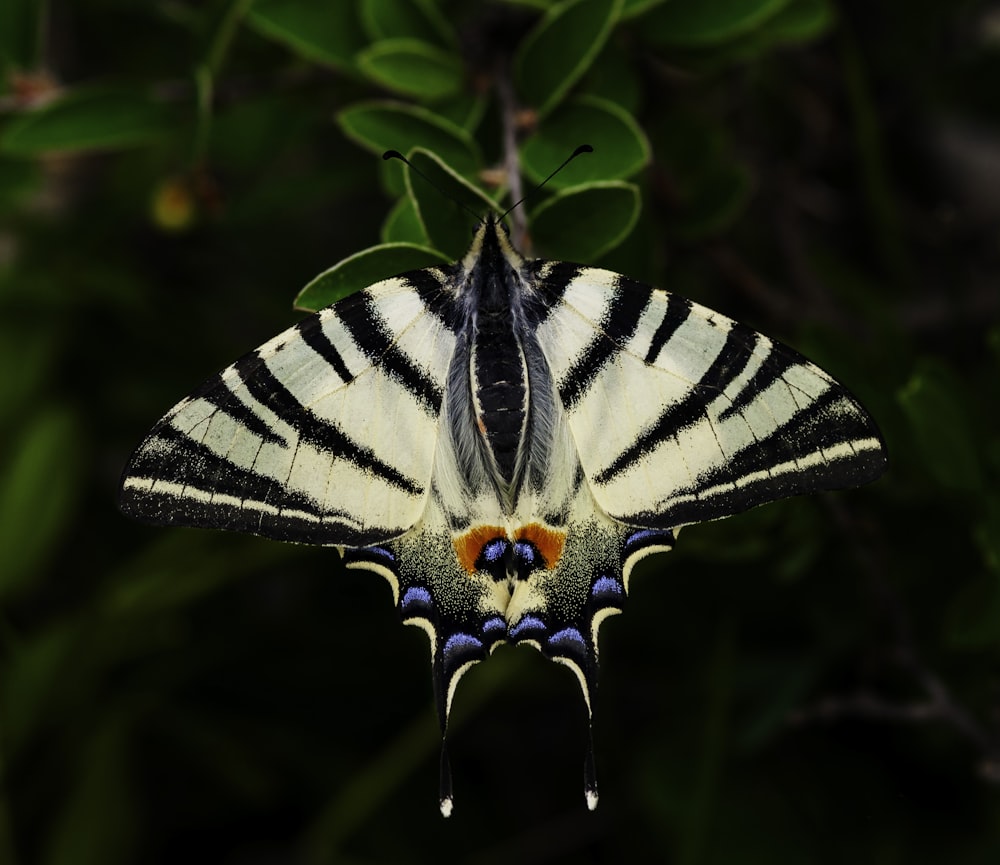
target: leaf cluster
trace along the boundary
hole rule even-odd
[[[167,0],[163,2],[2,0],[0,21],[0,863],[442,861],[913,862],[982,865],[1000,856],[994,778],[1000,621],[1000,345],[995,164],[1000,57],[985,6],[842,0]],[[570,676],[527,651],[502,650],[463,680],[452,717],[457,813],[446,826],[436,814],[437,741],[423,635],[397,626],[383,585],[339,566],[333,553],[216,534],[129,525],[114,509],[119,470],[150,424],[209,374],[298,319],[289,301],[313,310],[389,274],[460,257],[472,234],[469,214],[382,151],[399,149],[446,195],[477,213],[503,212],[518,188],[527,193],[581,143],[594,145],[513,213],[527,253],[605,266],[696,299],[798,347],[857,393],[885,431],[892,466],[886,479],[866,490],[786,502],[682,533],[676,552],[644,563],[632,578],[630,609],[604,627],[596,734],[602,805],[590,816],[579,799],[584,714]]]

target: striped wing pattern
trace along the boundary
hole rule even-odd
[[[485,220],[464,260],[449,267],[415,271],[376,284],[300,322],[216,375],[162,418],[135,452],[124,472],[119,502],[125,513],[148,522],[237,530],[277,539],[338,547],[348,567],[368,569],[388,579],[401,620],[422,627],[429,635],[435,695],[443,736],[460,676],[504,642],[529,644],[575,673],[590,711],[597,680],[600,623],[623,608],[632,568],[641,557],[672,549],[678,527],[723,517],[781,497],[867,483],[885,470],[884,449],[876,427],[855,399],[831,377],[790,349],[705,307],[607,271],[564,263],[523,260],[495,221]],[[441,810],[451,813],[451,780],[442,746]],[[597,805],[592,747],[584,770],[587,803]]]
[[[666,529],[723,517],[778,498],[857,485],[877,478],[885,468],[884,446],[871,419],[849,392],[798,353],[740,324],[680,296],[649,287],[608,271],[582,267],[537,330],[576,443],[582,466],[596,501],[612,518],[629,525]]]
[[[418,282],[400,278],[384,281],[304,320],[229,366],[176,406],[153,429],[125,469],[120,499],[123,512],[148,522],[236,530],[284,540],[321,544],[361,546],[403,534],[419,521],[427,498],[447,370],[454,348],[454,335],[431,301],[445,274],[432,268]]]

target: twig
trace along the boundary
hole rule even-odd
[[[197,169],[202,168],[207,157],[213,114],[216,80],[224,62],[228,50],[242,20],[250,10],[253,0],[232,0],[219,22],[208,47],[206,55],[196,67],[194,73],[197,98],[196,106],[197,110],[195,134],[192,151],[192,165]]]
[[[503,61],[498,64],[496,80],[498,98],[500,103],[503,134],[503,165],[508,185],[511,204],[520,201],[523,196],[523,188],[517,144],[517,135],[519,111],[510,77],[509,62]],[[523,248],[527,229],[525,213],[522,208],[516,208],[510,212],[512,240],[517,248]]]

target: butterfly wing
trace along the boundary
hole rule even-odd
[[[448,320],[447,270],[431,268],[381,282],[305,319],[223,370],[172,409],[155,427],[133,455],[124,471],[119,503],[126,514],[148,522],[236,530],[278,539],[329,545],[363,546],[401,535],[419,520],[427,498],[447,371],[456,341]]]
[[[884,446],[875,424],[855,399],[826,373],[793,351],[742,325],[682,297],[635,282],[617,274],[591,268],[578,268],[573,278],[550,283],[565,287],[547,298],[549,312],[536,331],[570,426],[586,479],[597,503],[612,519],[633,526],[668,528],[724,517],[782,497],[863,484],[878,477],[885,468]],[[547,281],[541,280],[539,289],[544,297]]]

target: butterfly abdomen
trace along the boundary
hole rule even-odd
[[[509,313],[488,312],[478,315],[476,332],[470,357],[470,374],[476,423],[496,466],[504,486],[511,488],[516,485],[527,430],[528,408],[528,389],[525,356],[513,328],[513,320]]]

